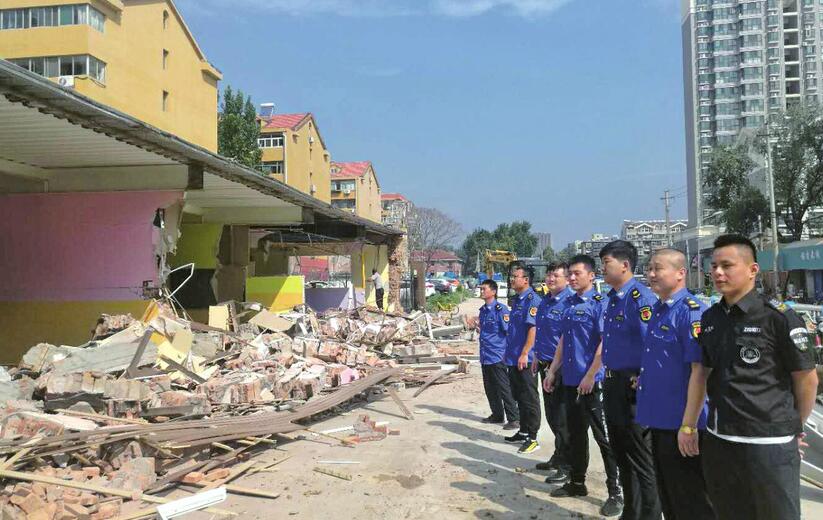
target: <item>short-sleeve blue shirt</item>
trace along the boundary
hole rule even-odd
[[[536,319],[536,333],[534,349],[535,355],[539,361],[549,362],[553,360],[561,333],[561,328],[564,314],[569,305],[569,298],[575,293],[568,287],[554,296],[550,292],[544,297],[538,307]]]
[[[479,335],[480,353],[480,361],[482,365],[490,365],[503,362],[507,343],[506,338],[509,321],[509,310],[507,306],[495,300],[490,304],[485,304],[480,308],[479,317],[480,337]]]
[[[687,402],[689,380],[691,373],[691,363],[702,361],[702,351],[697,341],[700,330],[701,316],[707,307],[683,288],[666,301],[660,301],[655,305],[645,338],[642,359],[641,371],[638,383],[636,422],[647,427],[671,430],[679,430]],[[705,403],[697,424],[699,429],[705,429],[707,409]]]
[[[651,319],[654,306],[658,300],[655,294],[646,286],[632,278],[622,287],[618,290],[613,289],[609,291],[603,318],[603,341],[602,358],[604,366],[611,370],[630,370],[639,371],[640,367],[642,346],[648,323]]]
[[[536,324],[535,320],[540,299],[539,295],[530,287],[516,296],[511,309],[509,327],[507,338],[507,345],[505,362],[509,366],[516,366],[526,340],[528,329]],[[533,348],[528,355],[529,362],[533,361]]]
[[[603,308],[603,298],[594,288],[581,295],[575,294],[569,297],[569,306],[565,313],[561,330],[563,339],[563,357],[561,370],[563,385],[577,387],[594,361],[596,352],[601,340],[601,323]],[[604,372],[602,366],[595,376],[595,382],[602,381]]]

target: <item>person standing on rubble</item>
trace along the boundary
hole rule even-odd
[[[544,379],[554,357],[561,332],[562,321],[566,310],[569,306],[570,298],[574,293],[568,286],[568,265],[564,262],[552,262],[548,267],[545,282],[549,291],[539,305],[536,318],[535,358],[532,364],[532,371]],[[536,465],[536,469],[550,471],[545,482],[563,484],[568,480],[570,468],[570,457],[568,452],[569,436],[566,421],[566,411],[563,388],[560,374],[556,374],[554,391],[550,393],[543,390],[544,411],[547,421],[555,439],[555,450],[548,462],[541,462]]]
[[[626,240],[615,240],[605,245],[599,252],[605,282],[611,286],[604,309],[602,359],[605,370],[603,386],[604,408],[611,447],[618,465],[625,502],[621,520],[660,520],[661,510],[651,448],[651,436],[648,429],[635,422],[636,405],[636,382],[640,372],[644,338],[658,298],[653,292],[634,277],[638,256],[636,247]]]
[[[641,354],[641,372],[637,385],[637,405],[636,422],[650,429],[652,451],[662,512],[666,520],[715,520],[715,515],[707,494],[700,456],[684,457],[679,450],[677,436],[682,424],[687,401],[687,393],[693,366],[700,363],[702,355],[697,339],[700,332],[700,319],[707,306],[690,294],[686,287],[686,254],[674,249],[664,248],[654,252],[649,262],[648,276],[652,289],[660,299],[654,307],[648,325]],[[704,437],[707,407],[703,404],[693,435]]]
[[[530,453],[540,448],[537,438],[541,417],[536,377],[530,366],[534,359],[533,348],[536,332],[535,328],[537,309],[541,299],[531,287],[528,273],[520,266],[512,270],[510,278],[511,286],[516,292],[510,315],[510,322],[507,337],[506,361],[511,387],[520,412],[520,428],[518,432],[505,438],[506,442],[521,443],[519,453]]]
[[[702,363],[691,368],[696,374],[690,381],[687,406],[678,435],[679,450],[686,456],[703,455],[702,462],[707,491],[718,519],[787,520],[801,518],[800,501],[800,451],[804,423],[814,407],[818,380],[816,372],[812,341],[802,319],[783,303],[760,295],[754,287],[759,270],[754,243],[742,235],[723,235],[715,239],[711,270],[714,285],[723,298],[703,313],[698,338],[702,351]],[[709,398],[707,433],[700,444],[696,430],[705,395]]]
[[[369,280],[374,286],[375,290],[376,305],[378,309],[383,310],[384,287],[382,279],[376,269],[372,269],[372,274]]]
[[[588,491],[585,482],[589,461],[589,429],[591,429],[604,463],[607,488],[609,497],[600,510],[602,516],[618,516],[622,510],[623,500],[619,480],[619,472],[610,444],[603,406],[602,388],[603,372],[601,357],[601,326],[603,311],[603,298],[593,286],[596,266],[593,258],[587,255],[577,255],[569,261],[569,285],[576,293],[570,297],[570,305],[565,314],[556,353],[543,382],[544,391],[550,392],[554,390],[556,374],[560,371],[564,387],[569,435],[569,447],[571,471],[569,481],[551,492],[552,497],[573,497],[588,496]]]
[[[504,359],[506,348],[506,338],[510,320],[509,308],[496,300],[498,287],[495,281],[488,279],[480,284],[480,295],[485,303],[480,309],[479,316],[470,319],[470,325],[479,329],[480,358],[484,388],[491,412],[491,415],[483,419],[484,423],[498,424],[505,423],[503,429],[519,429],[519,412],[510,387],[507,368]]]

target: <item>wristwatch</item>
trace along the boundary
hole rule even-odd
[[[688,425],[682,425],[679,430],[679,431],[684,433],[688,435],[692,435],[696,433],[697,433],[697,429]]]

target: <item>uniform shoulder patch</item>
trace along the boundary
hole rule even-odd
[[[652,310],[651,306],[646,305],[648,306],[644,306],[639,309],[640,319],[644,322],[649,322],[652,316]]]
[[[534,306],[530,308],[529,313],[529,314],[531,317],[535,317],[537,313],[537,307],[534,307]]]
[[[785,313],[789,308],[786,304],[776,299],[770,299],[768,303],[774,308],[779,311]]]
[[[634,300],[639,299],[641,296],[641,294],[639,290],[635,288],[631,291],[631,295]]]
[[[508,313],[507,313],[503,315],[503,321],[505,322],[509,322],[510,318]]]
[[[599,301],[603,300],[603,296],[602,295],[598,293],[599,294],[595,294],[593,297],[594,300]]]
[[[527,297],[527,299],[531,300],[532,299],[533,299],[535,293],[534,292],[530,292]]]
[[[698,302],[693,299],[689,298],[686,298],[685,301],[689,308],[694,309],[700,309],[700,306]]]
[[[700,334],[701,330],[701,321],[697,320],[698,321],[693,321],[691,324],[691,334],[693,338],[697,339]]]
[[[502,309],[502,305],[499,303],[497,303],[495,307],[495,309],[499,311],[500,310]]]
[[[804,352],[808,349],[810,343],[809,339],[809,335],[807,329],[800,327],[790,330],[789,334],[792,341],[796,347],[799,351]]]

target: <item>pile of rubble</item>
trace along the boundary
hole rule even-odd
[[[332,410],[369,390],[388,393],[409,419],[413,418],[394,390],[405,385],[422,385],[418,393],[430,385],[459,377],[477,350],[462,319],[427,314],[393,315],[366,308],[317,314],[310,311],[276,314],[255,305],[230,302],[210,309],[209,326],[183,318],[164,302],[156,301],[140,320],[127,316],[102,316],[95,327],[93,341],[78,347],[38,344],[25,354],[17,367],[0,370],[0,456],[0,476],[9,484],[0,490],[0,517],[50,519],[118,517],[123,500],[140,500],[157,504],[167,501],[152,494],[174,484],[189,484],[212,490],[236,476],[226,467],[245,457],[250,450],[269,447],[277,441],[270,437],[307,428],[299,423]],[[354,435],[336,440],[345,443],[379,439],[392,432],[362,417],[353,427]],[[272,493],[226,486],[231,491],[267,496]],[[145,517],[154,514],[154,507],[145,510]]]

